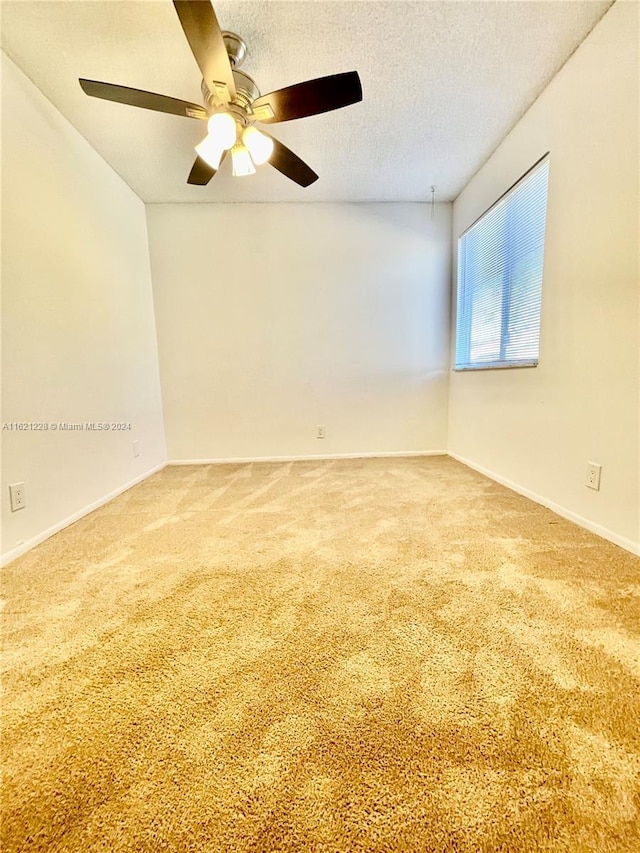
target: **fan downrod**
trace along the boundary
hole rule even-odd
[[[247,54],[247,47],[245,42],[238,34],[228,31],[223,31],[222,35],[229,59],[233,69],[239,68],[242,64]]]

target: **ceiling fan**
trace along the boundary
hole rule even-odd
[[[188,178],[188,184],[205,185],[213,178],[226,154],[231,151],[233,176],[255,174],[255,166],[268,162],[280,172],[301,186],[306,187],[318,179],[318,175],[299,157],[270,134],[255,127],[255,122],[268,124],[306,117],[341,108],[363,100],[359,74],[354,71],[326,76],[283,88],[262,96],[254,80],[239,69],[247,53],[246,43],[237,34],[221,30],[210,0],[172,0],[184,33],[201,72],[204,106],[163,95],[118,85],[80,78],[80,84],[86,95],[157,111],[207,121],[209,134],[196,146],[197,157]]]

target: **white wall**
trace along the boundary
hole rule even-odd
[[[444,450],[446,441],[450,250],[450,205],[438,205],[433,221],[427,204],[211,204],[189,205],[148,205],[147,213],[168,451],[171,460]],[[316,424],[326,425],[326,439],[315,438]]]
[[[639,377],[638,164],[638,5],[618,0],[454,203],[453,236],[457,236],[548,149],[551,153],[541,329],[540,365],[534,369],[480,371],[452,374],[450,388],[449,448],[453,453],[511,483],[636,551],[639,537]],[[595,492],[584,487],[587,460],[603,465],[601,491]]]
[[[2,422],[132,422],[132,432],[2,431],[2,551],[5,558],[15,555],[46,533],[164,461],[165,454],[144,204],[3,53],[2,58]],[[26,482],[27,507],[11,514],[8,504],[8,484],[19,481]],[[141,456],[133,458],[132,440],[140,441]]]

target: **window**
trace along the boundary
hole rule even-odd
[[[455,370],[499,367],[535,366],[538,362],[542,280],[549,160],[546,156],[533,167],[460,237],[458,244],[457,322]]]

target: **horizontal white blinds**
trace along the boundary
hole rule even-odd
[[[458,287],[456,353],[455,365],[459,370],[464,368],[536,364],[538,357],[544,244],[549,160],[545,157],[490,209],[458,240]]]

